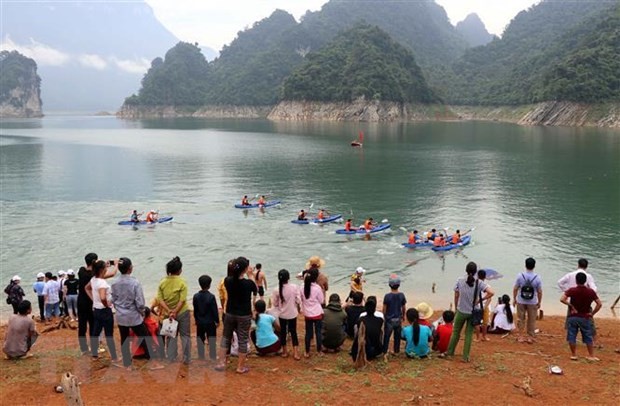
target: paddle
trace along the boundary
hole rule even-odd
[[[260,194],[257,193],[255,196],[250,199],[250,201],[252,201],[258,198]]]
[[[472,228],[461,234],[461,238],[462,237],[471,232],[475,230],[476,228],[477,227],[472,227]]]
[[[406,233],[409,233],[409,231],[404,227],[401,226],[398,228]]]

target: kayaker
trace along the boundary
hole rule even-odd
[[[158,215],[156,211],[154,210],[150,210],[146,217],[146,221],[149,223],[153,223],[157,222],[158,218]]]
[[[364,222],[363,227],[367,232],[372,230],[375,224],[373,221],[373,217],[369,218]]]
[[[303,221],[307,220],[306,215],[306,213],[302,208],[298,214],[297,220],[302,221]]]
[[[426,237],[427,241],[434,242],[435,238],[437,237],[436,230],[434,227],[431,231],[426,233]]]
[[[258,203],[259,207],[261,207],[265,205],[266,204],[266,200],[264,195],[262,196],[258,199]]]
[[[408,241],[409,242],[407,243],[412,245],[417,243],[418,239],[418,230],[414,230],[413,232],[409,233]]]
[[[349,232],[350,231],[355,231],[358,229],[352,226],[352,218],[351,220],[350,218],[346,220],[344,227],[345,231]]]
[[[319,211],[317,215],[317,219],[319,220],[323,220],[325,217],[325,213],[324,209],[319,209]]]
[[[241,205],[244,206],[249,206],[251,205],[248,199],[248,196],[246,195],[244,196],[243,197],[241,201]]]
[[[452,244],[456,244],[461,242],[461,237],[460,230],[457,229],[455,233],[452,236],[451,242]]]
[[[437,235],[433,241],[433,245],[436,247],[440,247],[446,245],[445,242],[445,240],[443,234],[439,233],[441,234]]]
[[[137,210],[133,210],[132,215],[131,213],[130,221],[134,223],[136,223],[140,222],[140,216],[144,213],[138,213]]]

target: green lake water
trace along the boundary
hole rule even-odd
[[[13,274],[20,274],[30,299],[35,299],[30,287],[37,272],[80,267],[87,252],[96,251],[102,259],[129,256],[135,264],[135,274],[151,299],[169,258],[180,255],[192,295],[198,288],[197,277],[207,272],[217,281],[224,275],[227,259],[242,255],[262,263],[272,287],[276,286],[278,269],[300,272],[311,255],[324,257],[332,291],[347,295],[349,277],[358,265],[368,269],[366,294],[385,294],[390,273],[399,273],[410,304],[426,301],[437,309],[448,308],[455,279],[463,274],[468,260],[498,271],[505,276],[491,283],[497,294],[509,293],[526,257],[534,256],[545,287],[544,309],[552,313],[563,313],[556,279],[576,268],[577,258],[587,257],[606,309],[620,290],[620,132],[603,129],[528,127],[497,123],[467,122],[398,124],[278,123],[263,121],[165,120],[124,121],[111,117],[72,117],[52,116],[37,120],[2,120],[0,131],[1,280],[6,283]],[[367,217],[391,222],[392,230],[368,239],[335,235],[336,224],[299,226],[290,223],[299,209],[311,206],[354,217],[357,225]],[[408,250],[400,247],[407,238],[401,227],[423,230],[433,227],[465,230],[475,227],[472,246],[440,255],[428,250]],[[162,216],[174,215],[173,223],[135,230],[115,225],[133,210],[159,209]],[[281,206],[261,211],[232,208],[244,194],[254,197],[258,192],[283,201]],[[348,146],[361,129],[366,134],[363,150]],[[10,306],[4,305],[1,312],[5,318]]]

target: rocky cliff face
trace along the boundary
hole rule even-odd
[[[20,118],[42,117],[42,104],[38,89],[31,88],[16,88],[10,91],[8,99],[0,103],[0,117],[9,118],[7,117]]]
[[[35,61],[16,52],[1,51],[0,56],[0,117],[14,117],[19,118],[42,117],[42,104],[40,96],[40,79],[37,73],[37,67]]]
[[[240,118],[244,119],[265,118],[273,106],[229,106],[225,105],[211,106],[203,106],[197,110],[191,107],[165,106],[133,106],[123,105],[121,109],[117,114],[117,117],[127,119],[160,118],[190,117],[211,118]]]

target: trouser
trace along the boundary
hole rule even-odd
[[[531,336],[535,336],[536,321],[536,317],[538,306],[535,304],[517,304],[517,315],[518,317],[517,326],[520,332],[522,332],[525,322],[526,315],[527,317],[527,334]]]
[[[463,313],[457,310],[455,316],[453,326],[453,330],[448,347],[447,354],[450,355],[454,355],[455,350],[460,338],[461,331],[464,325],[466,326],[465,331],[463,354],[463,360],[469,361],[470,352],[474,327],[472,323],[472,315],[470,314]]]
[[[89,352],[89,346],[86,333],[88,328],[88,336],[92,336],[93,327],[94,323],[94,318],[92,306],[92,303],[80,303],[78,298],[78,339],[81,352]]]
[[[124,367],[129,367],[132,363],[131,345],[130,330],[134,332],[138,339],[139,346],[142,347],[147,358],[152,359],[157,358],[154,348],[153,339],[144,323],[134,326],[118,326],[121,339],[121,350]]]
[[[181,344],[183,356],[183,363],[189,363],[191,359],[190,323],[190,311],[185,311],[185,312],[177,316],[176,321],[178,322],[177,335],[174,337],[164,337],[164,343],[166,347],[166,359],[169,361],[176,361],[178,354],[178,337],[181,336]]]
[[[38,303],[40,315],[40,319],[41,321],[45,320],[45,298],[43,295],[39,295],[41,296],[38,296]]]
[[[305,318],[305,327],[306,331],[305,336],[305,352],[308,353],[310,352],[310,344],[312,340],[314,334],[316,336],[316,340],[317,352],[321,352],[322,348],[322,319],[316,320],[309,319]]]
[[[290,333],[293,347],[299,346],[299,343],[297,331],[297,318],[287,319],[279,318],[280,328],[280,342],[282,346],[286,346],[287,340],[287,334]]]
[[[116,360],[117,356],[113,333],[114,320],[111,308],[105,308],[103,309],[93,309],[93,327],[91,331],[90,342],[91,340],[91,353],[92,357],[98,357],[99,337],[103,329],[105,334],[106,342],[112,360]]]
[[[48,320],[52,317],[56,317],[60,316],[59,302],[55,302],[57,303],[49,303],[45,304],[45,315]]]
[[[77,300],[78,296],[76,295],[67,295],[66,298],[66,305],[67,315],[71,316],[72,318],[76,318],[77,316]]]
[[[216,360],[217,356],[216,351],[217,348],[216,343],[216,324],[213,322],[206,324],[196,324],[197,332],[197,339],[196,337],[198,358],[202,360],[205,359],[205,340],[208,340],[209,350],[209,358],[212,360]]]
[[[242,316],[227,314],[224,320],[223,335],[220,346],[227,349],[227,353],[230,352],[233,335],[233,332],[236,332],[238,341],[238,351],[241,355],[247,353],[248,347],[248,341],[250,332],[252,315]]]
[[[387,353],[389,349],[390,336],[394,333],[394,344],[393,346],[395,354],[400,352],[401,330],[401,319],[394,319],[385,320],[384,327],[384,331],[383,352]]]
[[[11,303],[13,310],[13,314],[18,314],[18,309],[19,303]]]
[[[60,291],[59,294],[59,306],[60,316],[66,316],[68,315],[68,311],[64,295],[62,291]]]

